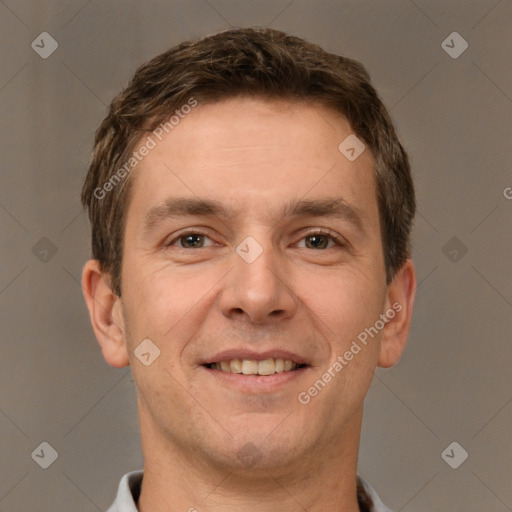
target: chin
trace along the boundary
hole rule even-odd
[[[229,430],[234,435],[230,436],[224,431],[221,440],[205,450],[209,458],[228,471],[243,471],[247,477],[252,472],[256,478],[263,470],[268,478],[268,471],[274,471],[280,468],[293,468],[308,450],[308,444],[311,451],[316,442],[312,439],[307,440],[312,436],[306,435],[300,423],[290,421],[287,425],[286,415],[271,415],[265,420],[255,419],[248,425],[247,418],[236,426],[234,422]]]

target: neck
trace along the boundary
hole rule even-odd
[[[274,509],[277,502],[281,512],[295,512],[299,511],[317,512],[328,510],[335,512],[359,512],[356,487],[357,456],[362,412],[357,418],[345,428],[338,439],[323,443],[282,466],[269,469],[253,469],[239,470],[219,465],[200,454],[184,449],[164,436],[145,415],[140,415],[141,436],[144,459],[144,474],[138,506],[139,512],[221,512],[233,512],[241,510],[249,512],[262,512]]]

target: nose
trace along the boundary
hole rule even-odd
[[[222,312],[225,316],[236,320],[244,317],[247,321],[257,324],[273,323],[292,317],[295,313],[298,301],[290,283],[290,269],[286,267],[286,262],[272,245],[272,241],[263,232],[254,237],[248,236],[237,246],[232,256],[232,270],[227,274],[220,300]]]

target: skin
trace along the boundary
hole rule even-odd
[[[344,117],[320,105],[261,99],[238,98],[196,107],[145,157],[133,175],[133,196],[127,212],[122,271],[122,299],[112,293],[97,261],[91,260],[84,266],[82,284],[93,327],[106,361],[116,369],[130,364],[136,382],[145,474],[138,506],[140,511],[271,511],[278,502],[280,511],[358,511],[356,496],[356,469],[364,400],[376,366],[391,367],[400,359],[410,328],[416,284],[413,262],[408,259],[387,287],[371,154],[367,149],[352,163],[337,148],[352,131]],[[233,347],[263,352],[277,347],[301,355],[310,366],[279,387],[268,391],[233,386],[200,365],[204,358]],[[233,217],[190,216],[167,218],[144,235],[144,222],[147,211],[172,196],[214,199],[234,209]],[[362,231],[344,218],[308,217],[286,218],[278,213],[287,201],[339,197],[363,213]],[[372,326],[396,301],[403,307],[306,406],[296,399],[326,372],[364,329]],[[160,356],[146,367],[133,353],[143,339],[149,339],[161,350]],[[235,249],[249,235],[262,247],[262,254],[249,265]],[[312,231],[328,230],[346,241],[339,247],[331,238],[321,238],[320,249],[310,243]],[[204,235],[198,247],[190,247],[179,237],[189,228]],[[244,447],[257,456],[252,466],[238,456]]]

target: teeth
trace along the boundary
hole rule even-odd
[[[261,375],[271,375],[275,373],[275,364],[274,359],[265,359],[267,360],[260,361],[258,364],[258,374]]]
[[[240,360],[238,359],[233,359],[235,360],[231,360],[229,364],[231,373],[242,373],[242,364]],[[226,371],[230,371],[228,370],[223,370]]]
[[[254,375],[258,374],[258,362],[254,360],[245,360],[245,358],[242,362],[242,373],[245,375]]]
[[[223,361],[210,364],[211,368],[214,369],[230,373],[249,375],[260,375],[264,376],[271,375],[285,371],[291,371],[297,369],[297,364],[291,361],[280,358],[274,359],[270,358],[268,359],[259,361],[251,359],[235,359],[228,361]]]

